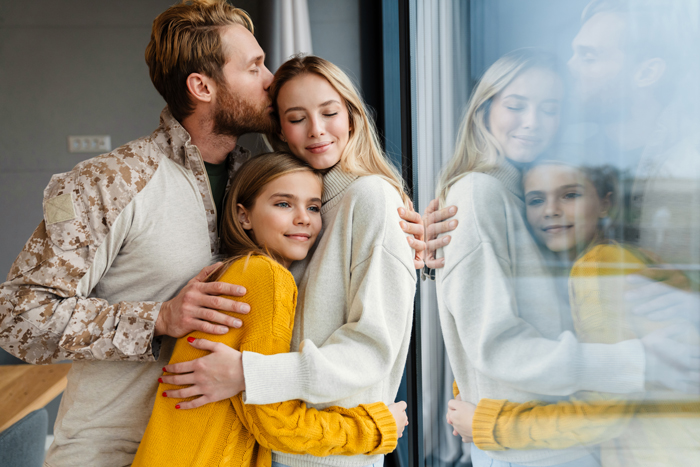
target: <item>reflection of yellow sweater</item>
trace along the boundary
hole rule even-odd
[[[603,447],[602,459],[605,466],[632,463],[636,465],[675,465],[675,455],[680,459],[699,459],[700,453],[700,401],[669,392],[652,395],[628,395],[583,392],[555,404],[547,404],[537,401],[514,403],[503,400],[482,399],[478,404],[473,420],[474,443],[482,450],[526,449],[561,449],[584,445],[592,445],[612,440]],[[623,300],[625,275],[644,269],[646,258],[641,259],[631,250],[616,244],[596,245],[574,264],[572,269],[569,284],[572,313],[577,334],[581,342],[598,343],[612,343],[643,336],[670,323],[657,323],[635,316],[627,311]]]
[[[380,454],[392,451],[396,445],[397,437],[395,420],[384,403],[367,404],[351,409],[331,407],[322,411],[307,407],[300,400],[267,405],[246,405],[239,396],[189,410],[175,410],[178,400],[158,396],[146,431],[132,466],[271,466],[271,450],[297,454],[305,453],[320,456],[335,455]],[[248,261],[244,258],[233,263],[219,280],[244,286],[248,293],[242,298],[230,297],[251,304],[251,312],[241,329],[231,329],[226,335],[216,336],[193,331],[189,336],[221,342],[241,351],[245,350],[266,354],[289,352],[295,311],[297,290],[291,273],[279,264],[265,257],[253,256]],[[193,348],[184,337],[178,340],[170,363],[189,361],[209,353]],[[158,394],[178,386],[160,384]]]

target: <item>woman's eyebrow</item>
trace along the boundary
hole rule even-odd
[[[324,107],[335,103],[336,104],[340,104],[337,100],[333,99],[326,101],[319,105],[319,107]]]
[[[303,107],[298,106],[296,107],[291,107],[285,110],[284,114],[287,114],[288,112],[295,111],[303,111],[307,110]]]

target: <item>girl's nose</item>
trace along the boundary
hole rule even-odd
[[[297,211],[295,218],[295,223],[299,225],[308,225],[310,222],[310,217],[306,208],[299,208]]]
[[[545,204],[545,208],[544,213],[545,217],[549,218],[554,217],[559,217],[561,214],[560,206],[557,200],[548,200]]]

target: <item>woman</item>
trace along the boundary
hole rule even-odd
[[[628,341],[605,347],[578,343],[570,329],[563,325],[565,313],[541,252],[531,235],[525,219],[520,167],[531,162],[548,148],[556,137],[563,90],[554,60],[547,54],[532,49],[520,49],[503,56],[487,70],[471,97],[460,131],[454,156],[441,176],[438,192],[443,205],[456,205],[459,228],[453,232],[451,241],[444,249],[445,267],[437,272],[437,292],[441,324],[449,358],[463,400],[475,403],[483,397],[524,401],[536,398],[552,401],[580,390],[604,390],[610,392],[642,391],[644,383],[644,353],[639,341]],[[552,451],[543,450],[494,452],[487,454],[473,446],[472,457],[474,465],[563,465],[573,461],[576,466],[596,465],[595,459],[584,449]]]
[[[352,82],[338,67],[321,58],[311,56],[294,58],[282,65],[276,73],[270,91],[279,132],[271,137],[275,146],[286,148],[314,168],[325,172],[322,214],[324,228],[311,258],[292,266],[299,290],[291,353],[266,356],[253,352],[242,352],[247,404],[267,404],[296,399],[304,400],[320,409],[333,405],[348,407],[377,401],[392,402],[398,390],[409,346],[416,278],[412,251],[399,224],[398,209],[410,205],[400,177],[381,151],[376,131]],[[382,455],[320,458],[273,452],[273,464],[296,466],[325,464],[355,466],[382,465]],[[237,354],[231,351],[230,375],[227,386],[235,387],[242,375],[236,361]],[[195,370],[193,362],[166,366],[168,372],[183,373]],[[178,398],[181,393],[173,391],[167,396]],[[174,377],[164,376],[166,384]]]

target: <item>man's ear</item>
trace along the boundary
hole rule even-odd
[[[192,73],[187,78],[186,82],[188,90],[194,100],[202,102],[211,103],[213,96],[213,80],[205,75],[198,73]]]
[[[650,86],[660,81],[666,70],[666,62],[661,58],[653,58],[644,61],[638,66],[633,78],[636,85],[641,88]]]
[[[243,205],[239,203],[237,206],[237,217],[240,223],[244,230],[252,230],[252,224],[250,221],[250,217],[248,212]]]

